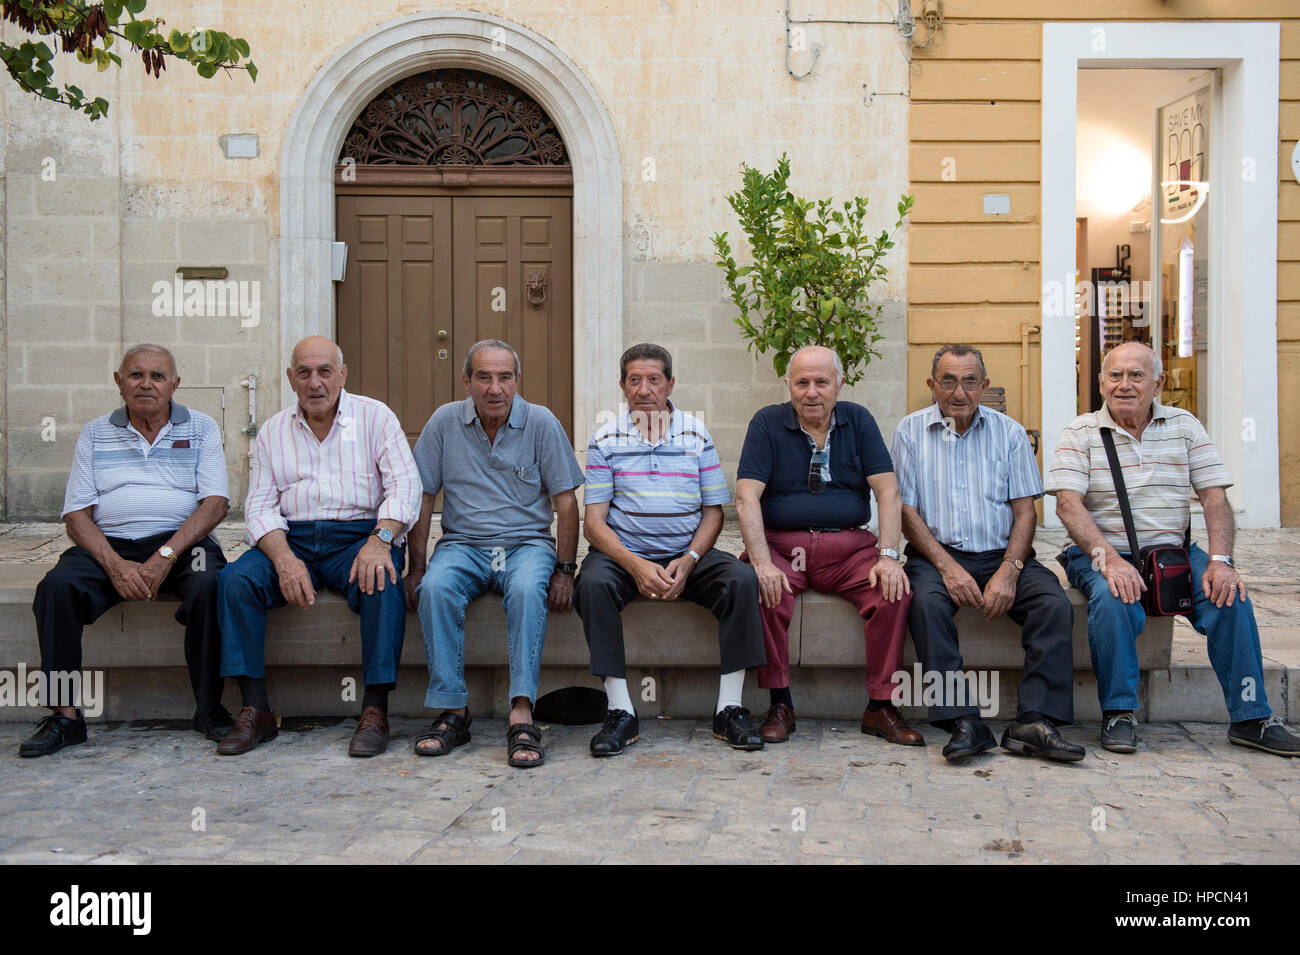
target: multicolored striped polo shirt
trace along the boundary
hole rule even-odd
[[[633,413],[626,412],[600,428],[588,444],[585,477],[584,504],[611,502],[607,522],[627,549],[647,559],[675,558],[686,551],[700,523],[702,506],[727,504],[731,496],[709,432],[697,418],[668,404],[672,414],[668,432],[653,444],[648,443],[633,422]]]
[[[1048,493],[1070,490],[1083,495],[1083,504],[1105,539],[1122,554],[1130,550],[1109,464],[1099,429],[1112,429],[1140,547],[1181,544],[1190,518],[1190,502],[1193,491],[1232,486],[1232,480],[1220,456],[1200,421],[1191,412],[1153,402],[1153,416],[1139,440],[1117,425],[1105,405],[1098,411],[1079,416],[1066,427],[1056,448],[1045,484]]]

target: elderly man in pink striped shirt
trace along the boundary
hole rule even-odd
[[[366,757],[384,752],[388,739],[387,696],[395,684],[404,635],[406,607],[400,579],[406,534],[418,516],[422,485],[407,440],[395,414],[384,403],[344,391],[348,371],[340,348],[327,338],[309,337],[295,345],[287,375],[298,399],[295,407],[276,413],[257,433],[245,506],[246,542],[255,546],[223,570],[218,580],[218,616],[222,633],[222,675],[237,678],[243,702],[234,727],[217,749],[223,755],[245,753],[278,734],[264,684],[264,644],[267,609],[287,604],[310,607],[320,586],[343,592],[352,611],[360,615],[365,696],[348,755]]]

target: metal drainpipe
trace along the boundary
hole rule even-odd
[[[247,388],[249,393],[248,416],[248,425],[241,429],[242,433],[253,439],[256,435],[258,427],[256,421],[256,393],[257,387],[255,374],[251,374],[241,382],[241,386]]]
[[[1028,429],[1030,403],[1029,398],[1029,339],[1031,335],[1040,331],[1040,326],[1029,323],[1021,323],[1020,329],[1021,335],[1021,353],[1020,362],[1021,388],[1021,405],[1022,409],[1020,419],[1032,441],[1035,455],[1038,451],[1041,434],[1037,429]]]

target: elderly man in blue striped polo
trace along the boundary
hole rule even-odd
[[[957,343],[937,350],[928,382],[935,404],[906,416],[895,431],[891,451],[899,482],[907,558],[905,569],[914,592],[908,620],[918,657],[926,671],[941,673],[944,699],[930,709],[930,723],[952,734],[942,754],[952,762],[992,749],[996,745],[973,700],[945,697],[971,682],[948,678],[964,668],[954,616],[959,606],[979,608],[987,621],[1006,613],[1021,629],[1026,662],[1019,690],[1019,715],[1005,730],[1000,744],[1009,751],[1064,761],[1082,760],[1086,749],[1063,738],[1055,727],[1072,722],[1072,609],[1055,575],[1034,558],[1035,500],[1045,493],[1023,426],[979,402],[989,382],[980,351]]]
[[[233,723],[221,704],[220,639],[216,611],[217,574],[225,564],[221,547],[209,534],[228,512],[228,482],[220,431],[214,419],[171,400],[180,382],[173,354],[161,345],[142,344],[127,350],[114,377],[125,406],[86,424],[78,438],[61,517],[73,544],[38,586],[33,606],[44,672],[73,673],[82,667],[82,629],[122,600],[154,600],[160,591],[181,597],[174,618],[185,627],[185,653],[197,706],[193,728],[218,741]],[[73,700],[49,699],[52,713],[41,721],[36,733],[19,747],[21,756],[41,756],[86,740],[86,725]]]
[[[713,735],[740,750],[762,749],[763,741],[740,702],[746,670],[765,663],[757,577],[751,567],[713,546],[723,525],[722,506],[731,498],[712,439],[702,422],[670,401],[674,383],[671,355],[659,345],[644,343],[629,347],[620,360],[620,383],[629,409],[597,431],[588,444],[583,527],[590,549],[575,583],[574,603],[581,617],[591,656],[591,674],[603,678],[609,705],[605,723],[590,743],[593,756],[614,756],[639,738],[639,722],[627,688],[621,611],[636,594],[661,603],[682,598],[707,607],[718,620],[722,676],[713,724]]]

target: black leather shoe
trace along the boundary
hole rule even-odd
[[[958,719],[953,727],[949,742],[943,747],[942,754],[948,761],[957,761],[993,749],[997,744],[991,730],[977,717],[965,716]]]
[[[77,710],[77,717],[70,718],[54,713],[43,718],[38,724],[36,732],[28,739],[20,744],[19,755],[23,757],[37,757],[51,754],[68,745],[83,743],[87,740],[87,731],[84,716],[81,710]]]
[[[733,705],[716,714],[713,721],[713,734],[715,738],[725,740],[734,748],[745,750],[757,750],[763,748],[763,739],[750,720],[749,711],[745,708]]]
[[[1300,756],[1300,739],[1287,731],[1281,719],[1274,714],[1266,719],[1247,721],[1231,724],[1228,731],[1229,742],[1235,744],[1259,749],[1276,755],[1292,757]]]
[[[219,742],[230,732],[234,724],[234,717],[222,706],[218,711],[211,713],[200,713],[196,711],[192,719],[192,728],[212,741]]]
[[[1062,737],[1054,726],[1045,720],[1040,720],[1035,722],[1026,724],[1015,722],[1009,724],[1003,735],[1000,745],[1011,752],[1023,755],[1034,755],[1060,761],[1072,762],[1082,760],[1087,753],[1083,746],[1071,743]]]
[[[612,756],[622,753],[625,747],[639,740],[639,720],[636,714],[627,712],[621,709],[608,709],[601,729],[592,738],[590,744],[591,754],[596,757]]]

